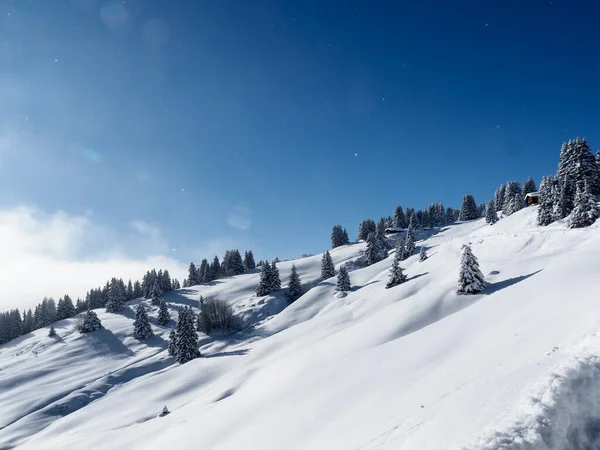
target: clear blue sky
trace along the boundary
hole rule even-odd
[[[0,207],[28,204],[50,211],[63,210],[76,215],[92,211],[96,220],[113,229],[123,230],[135,219],[156,225],[183,261],[199,258],[191,249],[218,247],[218,241],[257,247],[257,257],[290,257],[327,248],[332,224],[342,223],[354,237],[360,219],[392,214],[395,204],[421,208],[434,201],[458,207],[464,194],[471,191],[478,202],[488,200],[501,182],[554,173],[562,140],[586,136],[595,150],[600,147],[600,27],[600,5],[591,1],[396,1],[286,0],[186,1],[0,0]]]

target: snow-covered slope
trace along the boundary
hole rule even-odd
[[[283,297],[255,298],[258,273],[238,276],[171,294],[166,298],[174,304],[193,303],[201,295],[229,300],[253,327],[228,338],[201,338],[203,357],[179,367],[165,354],[165,331],[150,342],[139,343],[130,337],[132,316],[99,315],[108,330],[80,337],[68,320],[57,326],[60,339],[52,340],[43,329],[0,348],[0,447],[30,448],[192,448],[215,449],[259,448],[394,449],[503,448],[538,449],[596,448],[600,432],[600,352],[600,303],[597,299],[600,240],[598,224],[583,230],[568,230],[560,223],[537,228],[533,206],[489,226],[480,220],[448,227],[417,244],[429,247],[429,259],[421,263],[415,255],[404,263],[410,281],[389,290],[384,288],[392,257],[372,266],[351,271],[353,291],[341,299],[335,295],[335,278],[318,284],[320,255],[295,261],[303,281],[315,287],[283,311]],[[461,244],[470,242],[490,285],[483,295],[456,296],[455,291]],[[364,246],[360,243],[331,251],[336,264],[359,259]],[[279,263],[284,286],[291,262]],[[165,403],[173,413],[157,418]]]

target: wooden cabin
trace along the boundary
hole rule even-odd
[[[540,193],[538,192],[534,192],[526,194],[525,199],[526,202],[528,206],[534,205],[539,203]]]
[[[399,233],[403,233],[407,230],[404,228],[390,227],[385,229],[385,235],[394,235]]]

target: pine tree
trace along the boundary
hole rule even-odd
[[[195,316],[191,308],[186,307],[180,311],[176,331],[176,359],[180,364],[184,364],[200,356],[201,356],[198,347],[198,338],[195,326]]]
[[[403,271],[402,267],[400,265],[400,258],[401,256],[397,249],[396,253],[394,257],[392,265],[390,269],[390,275],[388,283],[386,284],[386,288],[390,288],[398,285],[403,283],[407,281],[407,278]]]
[[[556,219],[561,219],[567,217],[573,210],[575,206],[576,188],[573,183],[568,174],[560,181],[560,191],[558,203],[558,208],[555,213]]]
[[[359,226],[359,228],[357,238],[358,241],[362,240],[365,241],[371,232],[375,233],[376,231],[376,225],[374,221],[370,219],[365,219]]]
[[[259,284],[256,291],[256,295],[260,297],[261,296],[265,296],[270,294],[271,292],[270,279],[271,281],[271,266],[269,262],[265,261],[261,267],[261,271]]]
[[[412,220],[409,222],[409,226],[407,230],[406,235],[403,241],[403,249],[401,253],[400,257],[404,260],[411,256],[414,252],[416,248],[414,234],[412,225],[413,221]]]
[[[477,208],[479,217],[485,217],[486,213],[486,206],[484,203],[480,203]]]
[[[587,183],[591,194],[595,195],[600,194],[600,169],[594,157],[586,140],[578,138],[564,143],[561,149],[560,158],[557,173],[559,180],[563,180],[568,175],[576,186],[580,183]]]
[[[110,282],[108,292],[108,301],[106,305],[106,312],[111,313],[119,313],[123,308],[125,299],[124,290],[122,290],[117,280],[114,277]]]
[[[181,289],[181,285],[178,279],[174,278],[172,283],[173,285],[173,290],[176,290]]]
[[[393,223],[393,227],[398,228],[406,228],[407,226],[407,220],[401,205],[397,205],[394,211]]]
[[[188,269],[188,276],[187,280],[188,282],[188,286],[193,286],[197,284],[198,276],[197,270],[195,264],[191,262]]]
[[[173,328],[169,334],[168,349],[168,354],[171,356],[176,356],[177,352],[177,339],[176,332]],[[188,280],[184,280],[184,282],[186,281]]]
[[[253,253],[251,250],[245,252],[244,261],[244,267],[248,270],[252,270],[256,268],[256,264],[254,258]]]
[[[102,328],[101,321],[93,310],[88,310],[84,317],[82,326],[79,332],[84,333],[96,331]]]
[[[518,211],[524,207],[524,200],[522,196],[522,192],[519,181],[511,181],[506,184],[506,186],[504,199],[502,213],[507,216],[512,214]]]
[[[160,298],[162,293],[158,281],[159,280],[155,280],[150,291],[150,297],[154,306],[158,306],[160,302]]]
[[[220,262],[218,256],[215,256],[212,263],[210,267],[211,276],[211,280],[214,280],[221,277],[222,275],[222,271]]]
[[[341,225],[334,225],[332,229],[331,238],[332,248],[336,248],[340,246],[349,244],[349,241],[347,233],[345,229],[343,229]]]
[[[164,326],[168,324],[170,320],[170,315],[165,302],[161,300],[159,306],[159,312],[157,320],[157,323],[162,326]]]
[[[421,247],[419,255],[419,261],[422,262],[429,258],[428,257],[427,252],[425,247]]]
[[[470,194],[466,194],[464,197],[459,216],[459,221],[465,221],[477,219],[479,217],[478,215],[477,206],[474,197]]]
[[[227,268],[226,269],[228,275],[233,276],[238,275],[244,273],[245,267],[240,253],[238,249],[230,250],[230,255]]]
[[[279,270],[276,265],[277,259],[277,258],[272,262],[271,267],[270,274],[271,278],[270,278],[269,282],[271,289],[271,291],[277,291],[281,289],[281,282],[280,277]]]
[[[303,295],[303,290],[299,276],[295,265],[292,265],[291,271],[290,278],[287,290],[287,295],[290,301],[293,302]]]
[[[485,213],[485,222],[491,225],[495,224],[499,219],[498,217],[494,200],[490,200],[487,205]]]
[[[184,278],[182,287],[184,288],[188,287],[188,282],[187,278]]]
[[[134,299],[133,294],[133,287],[132,282],[133,281],[129,280],[127,285],[126,296],[126,300],[129,301]]]
[[[137,279],[134,283],[133,288],[133,294],[132,299],[137,299],[143,297],[142,288],[140,283]]]
[[[323,255],[321,262],[321,280],[325,280],[335,276],[335,267],[331,256],[328,250]]]
[[[523,190],[522,194],[523,198],[525,198],[527,194],[537,192],[537,187],[535,182],[533,178],[529,177],[523,186]]]
[[[56,332],[53,324],[51,324],[48,335],[49,337],[53,337],[56,336]]]
[[[377,224],[376,229],[376,236],[378,244],[379,250],[382,252],[387,250],[386,235],[385,236],[386,223],[386,219],[382,216]]]
[[[341,265],[338,272],[337,289],[341,292],[346,292],[351,290],[351,285],[349,275],[345,265]]]
[[[459,273],[459,278],[457,292],[459,294],[475,294],[485,290],[485,280],[483,275],[479,268],[479,264],[477,259],[473,254],[469,245],[463,245],[463,251],[461,259],[461,263]]]
[[[506,187],[505,183],[504,185],[503,183],[496,191],[494,195],[494,201],[496,208],[496,212],[501,211],[503,210]]]
[[[134,323],[134,330],[133,335],[136,339],[141,340],[148,339],[154,335],[150,324],[148,318],[144,305],[140,302],[137,307],[135,320]]]
[[[589,187],[586,182],[578,182],[575,203],[575,207],[569,218],[569,228],[583,228],[592,225],[598,218],[599,214],[595,198],[591,193]]]
[[[379,252],[379,245],[375,233],[371,232],[367,238],[367,245],[365,253],[366,259],[366,263],[368,266],[376,263],[380,261]]]
[[[542,226],[546,226],[554,221],[554,200],[552,191],[553,185],[553,176],[548,176],[543,178],[540,187],[540,202],[537,219],[537,223]]]

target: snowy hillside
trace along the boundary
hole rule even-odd
[[[286,309],[284,296],[256,298],[257,272],[177,291],[164,296],[172,308],[185,304],[197,305],[198,297],[226,299],[251,327],[241,333],[220,338],[200,337],[202,357],[179,367],[166,352],[167,329],[155,325],[156,309],[151,312],[156,337],[141,343],[131,337],[133,310],[117,316],[98,311],[105,329],[84,336],[74,331],[73,318],[57,324],[58,338],[49,338],[44,328],[0,347],[0,448],[64,448],[341,449],[420,449],[480,448],[532,449],[598,448],[600,439],[600,322],[597,275],[600,271],[600,232],[597,225],[575,231],[558,222],[542,229],[535,224],[536,206],[518,212],[489,227],[482,219],[446,227],[416,245],[428,247],[429,259],[421,263],[417,254],[403,263],[410,281],[391,289],[384,289],[393,256],[369,267],[358,269],[364,243],[331,250],[335,265],[348,261],[353,291],[341,299],[335,293],[335,278],[319,283],[321,254],[295,261],[303,283],[315,287]],[[482,295],[460,296],[455,293],[461,245],[469,242],[490,285]],[[278,264],[285,287],[292,262]],[[166,404],[172,414],[157,417]]]

